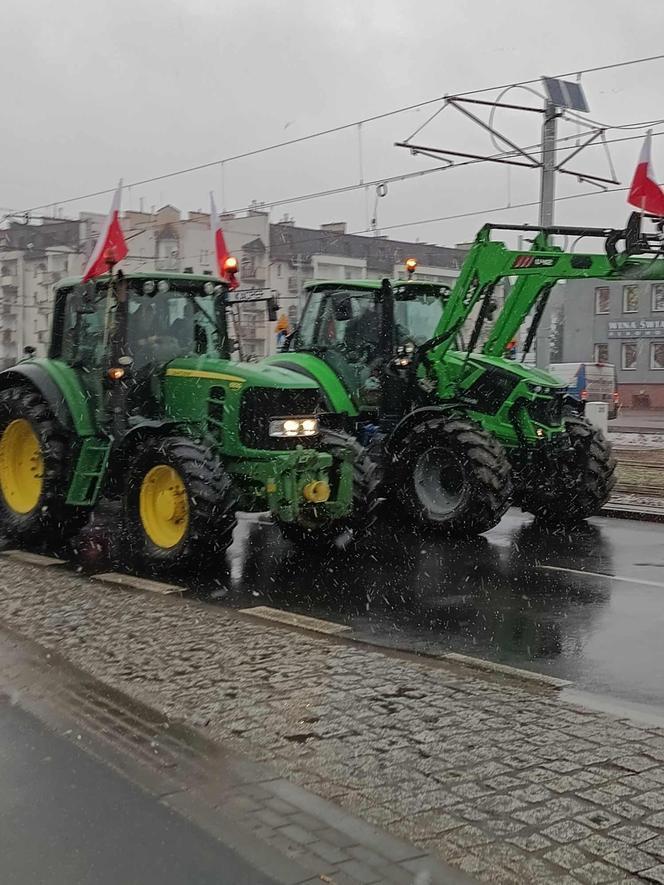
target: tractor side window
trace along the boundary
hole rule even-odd
[[[305,345],[317,345],[330,348],[340,346],[355,350],[377,345],[379,336],[381,317],[381,307],[373,292],[367,293],[344,290],[335,290],[321,293],[313,293],[308,304],[300,331],[300,341]]]
[[[313,292],[309,295],[306,306],[301,318],[298,331],[298,342],[302,345],[306,347],[312,346],[316,341],[316,329],[318,325],[318,319],[320,312],[321,304],[324,299],[324,292]]]
[[[86,369],[93,369],[101,367],[104,361],[104,331],[107,302],[106,292],[81,288],[73,290],[67,298],[64,314],[63,336],[60,357],[67,364]],[[115,309],[112,303],[111,310]]]
[[[368,295],[349,295],[337,305],[337,313],[348,318],[339,320],[338,340],[343,343],[347,350],[365,358],[375,357],[378,346],[381,326],[382,307],[375,297],[375,292]]]

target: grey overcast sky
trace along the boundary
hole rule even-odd
[[[567,0],[537,4],[523,0],[333,0],[24,0],[5,0],[0,31],[0,68],[3,86],[3,161],[0,173],[0,206],[20,208],[55,202],[113,185],[121,176],[128,182],[228,156],[438,96],[664,52],[664,5],[661,1]],[[218,205],[230,209],[354,183],[359,179],[358,131],[351,130],[233,163],[213,168],[125,191],[124,209],[174,204],[183,210],[207,208],[208,190],[215,189]],[[439,172],[410,182],[392,184],[379,205],[379,225],[385,226],[493,208],[477,217],[389,229],[391,236],[449,244],[470,238],[486,218],[517,222],[537,220],[537,207],[505,210],[507,204],[538,199],[539,173],[487,164]],[[594,119],[613,125],[664,118],[664,60],[582,77]],[[392,146],[422,123],[435,106],[394,116],[361,128],[364,180],[429,168],[436,163]],[[351,230],[365,229],[376,198],[371,190],[273,208],[275,221],[287,211],[298,223],[315,226],[327,221],[346,220]],[[418,137],[426,143],[482,153],[495,151],[487,136],[448,107]],[[626,213],[624,193],[559,202],[555,218],[562,223],[622,224]],[[539,117],[499,111],[494,122],[525,144],[538,141]],[[619,179],[628,185],[641,143],[637,139],[610,148]],[[604,150],[595,147],[574,161],[575,168],[609,176]],[[68,216],[82,209],[106,210],[108,196],[64,205]],[[559,196],[592,191],[590,186],[559,175]],[[664,137],[654,139],[654,167],[664,181]],[[541,104],[538,96],[514,89],[504,100]],[[644,131],[608,130],[607,139],[640,134]],[[575,135],[578,127],[564,121],[558,134]]]

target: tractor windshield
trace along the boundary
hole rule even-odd
[[[180,289],[176,286],[163,287],[153,296],[130,284],[128,303],[127,348],[137,368],[150,363],[160,365],[176,358],[194,355],[216,357],[223,356],[226,351],[224,312],[223,304],[217,304],[214,297]]]
[[[114,341],[121,352],[131,356],[137,369],[150,365],[162,365],[177,357],[196,355],[216,357],[226,356],[228,352],[223,295],[213,292],[206,294],[202,285],[180,284],[164,280],[137,280],[129,278],[123,282],[118,281],[109,300],[106,283],[91,287],[77,286],[60,297],[59,309],[62,325],[62,343],[59,357],[69,364],[91,369],[98,368],[110,357],[109,346]],[[122,286],[125,290],[127,307],[126,328],[120,332],[118,304]]]
[[[409,295],[407,301],[400,297],[398,289],[395,293],[395,322],[398,328],[406,329],[408,338],[416,344],[420,345],[432,338],[432,330],[436,329],[443,310],[443,302],[440,296],[424,292],[419,292],[413,297]]]

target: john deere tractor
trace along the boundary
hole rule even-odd
[[[615,463],[606,437],[583,417],[583,405],[566,396],[564,383],[546,372],[509,359],[511,343],[529,318],[530,324],[522,352],[523,360],[531,346],[552,288],[558,280],[583,278],[664,279],[664,263],[659,235],[642,235],[638,216],[633,216],[625,230],[489,225],[482,227],[452,288],[408,279],[309,283],[305,311],[284,352],[268,360],[319,382],[339,426],[353,433],[384,468],[387,496],[413,519],[455,533],[478,533],[494,526],[512,501],[543,520],[575,522],[597,513],[609,497],[614,484]],[[553,235],[604,238],[604,253],[566,252],[551,243]],[[490,238],[494,229],[534,233],[531,249],[514,251]],[[512,283],[500,311],[494,297],[497,284]],[[462,342],[460,333],[471,325],[469,339]]]
[[[225,550],[231,542],[236,510],[270,511],[286,536],[298,540],[313,536],[330,542],[341,533],[358,535],[372,522],[377,499],[377,470],[355,439],[342,431],[320,428],[318,414],[323,409],[318,383],[285,369],[232,362],[225,315],[233,298],[226,283],[208,276],[165,273],[122,273],[85,284],[76,279],[61,281],[56,288],[53,327],[48,359],[28,357],[0,374],[0,535],[28,541],[51,535],[62,539],[80,528],[101,499],[122,500],[128,552],[145,566],[166,566]]]

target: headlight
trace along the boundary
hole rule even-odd
[[[269,424],[269,436],[274,437],[284,438],[305,437],[312,436],[317,434],[319,430],[318,421],[315,417],[293,417],[291,418],[281,418],[271,420]]]

